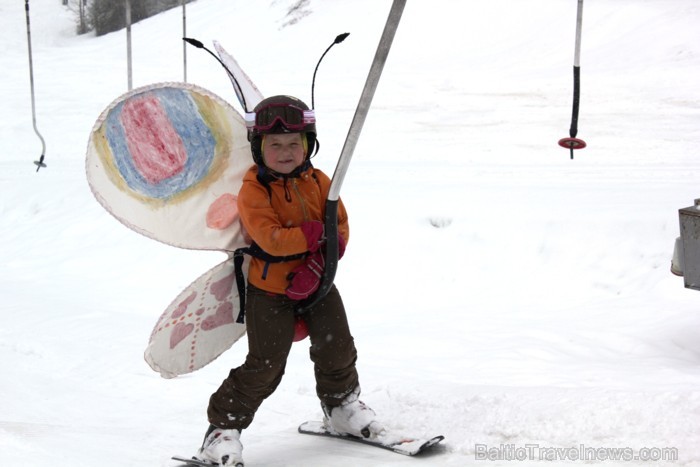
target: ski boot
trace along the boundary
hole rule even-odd
[[[235,429],[221,429],[213,425],[210,425],[203,442],[202,446],[194,457],[197,460],[219,465],[221,467],[244,467],[244,463],[242,457],[242,445],[240,441],[240,431]]]
[[[329,406],[325,404],[321,403],[324,414],[324,426],[328,429],[337,433],[349,435],[361,438],[375,438],[381,435],[385,432],[384,427],[377,421],[375,412],[363,402],[359,399],[360,389],[358,385],[338,406]]]

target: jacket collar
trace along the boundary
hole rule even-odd
[[[286,180],[292,178],[299,178],[306,171],[313,168],[310,160],[306,159],[305,162],[288,174],[282,174],[274,171],[263,165],[258,165],[258,170],[257,177],[262,183],[268,184],[278,180],[281,180],[286,183]]]

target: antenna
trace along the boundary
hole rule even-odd
[[[319,66],[321,62],[325,56],[334,45],[342,42],[348,37],[350,33],[344,33],[337,36],[334,41],[325,51],[320,58],[317,64],[313,76],[312,81],[311,98],[312,96],[311,103],[312,103],[311,108],[314,109],[315,107],[314,93],[315,85],[316,74],[318,70]]]

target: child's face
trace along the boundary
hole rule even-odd
[[[305,156],[301,133],[286,133],[284,134],[269,134],[265,136],[263,151],[263,158],[266,166],[276,172],[283,174],[288,174],[301,165],[305,161]]]

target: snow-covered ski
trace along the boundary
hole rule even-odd
[[[171,459],[182,463],[187,466],[202,467],[215,467],[220,465],[217,463],[213,463],[202,461],[192,458],[188,458],[176,456],[173,456]],[[239,463],[234,467],[244,467],[244,463]]]
[[[170,459],[183,463],[183,464],[188,466],[207,467],[211,467],[219,464],[213,464],[208,462],[202,461],[193,458],[189,458],[174,456]]]
[[[315,435],[351,441],[381,448],[405,455],[410,456],[414,456],[431,448],[441,442],[445,436],[436,436],[431,438],[404,436],[390,433],[374,438],[363,438],[350,435],[337,433],[326,428],[323,422],[315,421],[307,421],[299,426],[298,431],[303,434]]]

